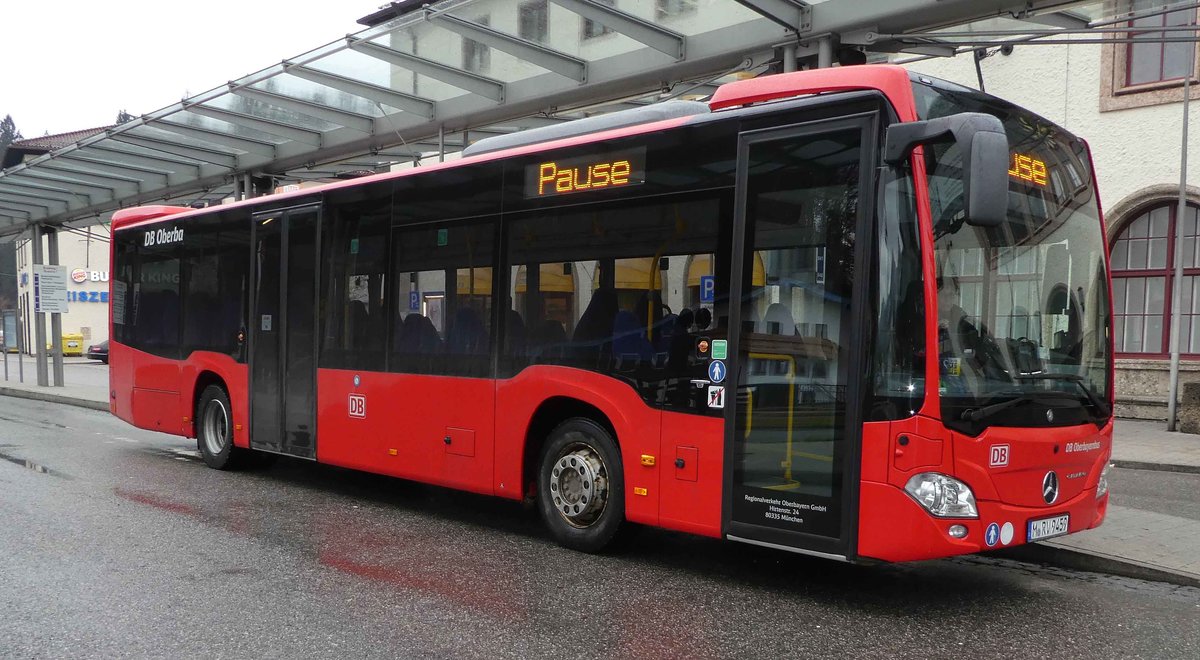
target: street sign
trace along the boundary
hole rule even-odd
[[[714,276],[700,276],[700,302],[704,303],[706,302],[710,303],[714,301],[715,285],[715,280]]]
[[[68,313],[67,296],[68,269],[61,265],[44,265],[34,264],[33,269],[33,286],[35,313]]]

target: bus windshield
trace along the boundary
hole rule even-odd
[[[912,84],[921,120],[965,112],[981,112],[997,116],[1005,126],[1010,148],[1008,220],[996,227],[980,227],[964,222],[962,188],[962,154],[956,144],[938,144],[925,146],[933,225],[937,283],[939,390],[945,424],[974,435],[986,426],[1058,426],[1107,419],[1110,309],[1102,232],[1087,151],[1083,142],[1041,117],[975,91],[916,75]]]

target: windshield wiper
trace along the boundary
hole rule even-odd
[[[1021,393],[1014,398],[1006,400],[986,406],[978,408],[966,410],[962,413],[961,418],[967,421],[976,422],[1008,408],[1024,403],[1036,402],[1038,399],[1028,394]]]
[[[1068,381],[1076,383],[1084,393],[1090,404],[1100,412],[1102,417],[1109,417],[1111,412],[1106,402],[1102,401],[1086,384],[1083,376],[1076,374],[1041,373],[1041,374],[1018,375],[1013,378],[1018,381],[1030,380]]]

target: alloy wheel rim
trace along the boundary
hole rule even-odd
[[[609,483],[607,467],[598,452],[591,446],[581,441],[567,447],[552,466],[549,485],[551,502],[560,516],[573,527],[584,528],[594,524],[604,512],[608,500]]]

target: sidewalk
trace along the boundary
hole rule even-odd
[[[1099,528],[1004,551],[1006,555],[1022,560],[1196,587],[1200,587],[1200,521],[1110,504],[1105,522]],[[1200,474],[1200,435],[1166,431],[1166,422],[1119,419],[1115,422],[1112,463],[1117,468],[1193,473]]]
[[[76,385],[68,384],[61,387],[40,387],[36,385],[36,376],[26,371],[24,383],[19,382],[15,374],[11,373],[8,381],[0,380],[0,396],[8,396],[71,405],[105,411],[109,410],[107,386],[93,385]]]
[[[1112,461],[1118,468],[1145,469],[1200,473],[1200,435],[1166,431],[1166,422],[1119,419],[1115,423]]]
[[[1110,505],[1105,523],[1099,528],[1033,544],[996,552],[1020,560],[1196,587],[1200,584],[1200,521],[1135,509]],[[1166,432],[1165,423],[1119,419],[1115,425],[1112,463],[1118,468],[1200,473],[1200,435]],[[108,411],[108,387],[95,385],[68,385],[64,387],[38,387],[27,380],[24,384],[0,380],[0,396],[11,396],[72,405]]]

